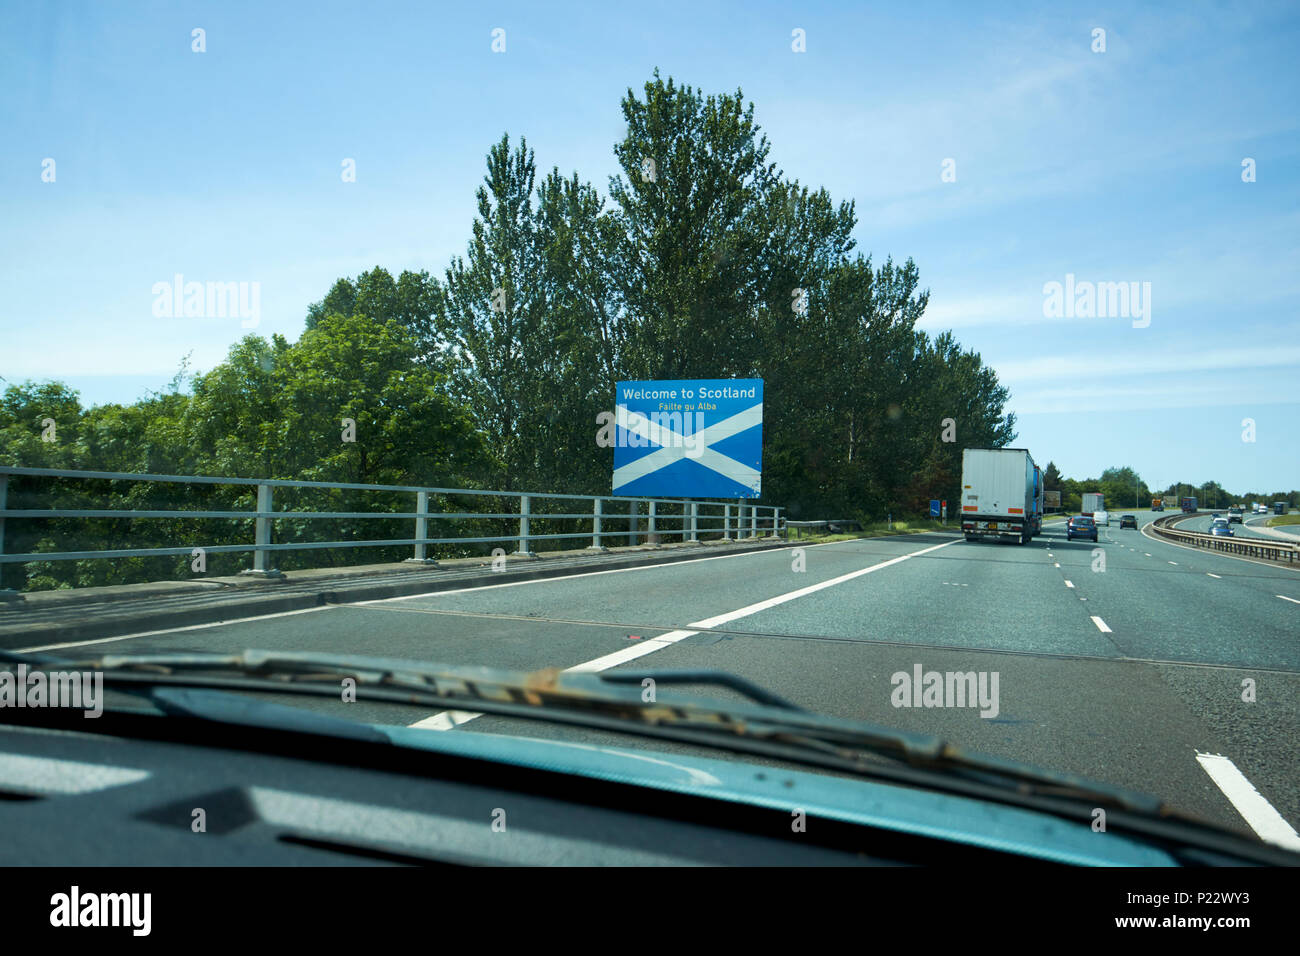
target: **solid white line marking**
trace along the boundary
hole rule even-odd
[[[592,660],[564,669],[564,672],[599,672],[663,649],[705,629],[716,627],[834,586],[927,553],[958,543],[962,538],[923,549],[768,599],[688,625],[685,629],[675,630]],[[441,712],[410,725],[444,731],[481,715],[473,712]],[[455,720],[448,714],[458,714]]]
[[[1100,617],[1095,615],[1090,618],[1102,633],[1112,633],[1112,631]]]
[[[1207,572],[1206,571],[1207,576],[1218,579],[1221,579],[1221,576],[1213,573]]]
[[[587,577],[645,571],[712,561],[768,554],[788,549],[760,549],[733,554],[716,555],[671,562],[625,568],[599,570],[552,577],[474,586],[349,603],[348,607],[463,594],[503,588],[570,581]],[[799,546],[806,549],[842,545],[849,542],[840,541]],[[918,534],[932,534],[935,532],[918,532]]]
[[[1262,840],[1294,850],[1300,850],[1300,836],[1227,757],[1197,752],[1196,759],[1245,820]]]
[[[1300,604],[1300,600],[1299,600],[1282,595],[1275,595],[1278,597],[1286,601],[1293,603]]]
[[[73,647],[94,645],[202,629],[226,625],[253,622],[326,610],[337,605],[324,605],[284,612],[277,612],[269,614],[242,618],[236,618],[201,624],[143,632],[113,637],[38,646],[20,649],[20,653],[29,653]]]
[[[356,606],[447,595],[529,584],[552,583],[562,580],[598,575],[650,570],[675,564],[679,565],[766,554],[766,549],[732,554],[716,555],[652,565],[595,571],[554,577],[415,594],[391,598],[354,602],[348,605],[323,605],[297,610],[245,617],[225,619],[208,623],[176,627],[105,638],[46,645],[19,649],[22,654],[80,646],[88,646],[236,624],[255,622],[348,606]],[[839,544],[844,542],[827,542],[803,546],[808,549]],[[931,534],[935,532],[916,532],[920,534]]]
[[[1068,580],[1065,580],[1065,586],[1068,588],[1074,588],[1074,586],[1072,582]]]

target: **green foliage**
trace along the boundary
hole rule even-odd
[[[130,406],[108,405],[84,411],[63,386],[9,386],[0,407],[5,464],[119,472],[480,488],[497,465],[467,412],[449,399],[443,376],[421,363],[417,338],[396,320],[378,322],[359,315],[322,315],[296,344],[247,336],[232,348],[225,362],[193,380],[193,394],[159,393]],[[181,518],[69,518],[10,521],[6,530],[6,550],[15,553],[246,544],[252,540],[253,520]],[[249,511],[256,504],[253,486],[64,479],[18,475],[9,482],[9,508]],[[104,585],[192,576],[189,555],[28,563],[4,568],[5,585],[31,588]],[[395,539],[412,536],[410,520],[341,519],[289,521],[276,523],[276,541]],[[367,494],[338,489],[282,489],[275,496],[276,510],[382,512],[412,510],[411,496]],[[283,569],[409,557],[409,547],[380,551],[313,550],[276,557]],[[247,554],[209,554],[206,574],[229,574],[248,566]],[[54,420],[56,441],[42,441],[49,418]],[[463,525],[457,533],[486,533]],[[446,510],[476,510],[459,503]]]
[[[197,379],[181,425],[189,447],[206,449],[194,473],[361,483],[445,484],[458,476],[477,481],[486,476],[487,453],[467,414],[448,399],[441,376],[418,362],[419,354],[414,336],[394,320],[379,322],[360,314],[322,316],[292,347],[279,335],[268,341],[249,335],[234,347],[224,364]],[[355,436],[345,435],[346,419],[354,422]]]

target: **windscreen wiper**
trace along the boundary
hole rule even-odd
[[[1109,826],[1227,856],[1283,865],[1300,865],[1300,856],[1178,811],[1150,795],[996,757],[969,752],[941,738],[805,711],[744,678],[719,670],[668,670],[584,672],[549,669],[528,673],[480,667],[448,666],[388,658],[289,651],[247,650],[233,655],[207,652],[107,655],[77,661],[0,651],[0,661],[67,670],[99,669],[108,687],[145,696],[166,712],[200,716],[159,688],[198,687],[236,691],[307,694],[338,699],[342,680],[354,680],[356,699],[547,721],[734,751],[1038,810],[1089,824],[1096,809],[1106,810]],[[648,681],[658,685],[720,686],[747,698],[737,702],[682,696],[663,701],[657,693],[642,697]]]

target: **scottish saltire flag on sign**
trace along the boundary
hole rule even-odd
[[[620,495],[695,498],[758,498],[761,492],[762,424],[763,381],[759,379],[738,380],[692,380],[620,382],[616,383],[615,444],[613,493]]]

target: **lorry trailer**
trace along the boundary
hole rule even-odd
[[[1008,538],[1024,545],[1034,536],[1041,533],[1044,496],[1041,471],[1027,450],[1006,448],[994,449],[963,449],[961,516],[963,533],[969,542],[987,537]]]

